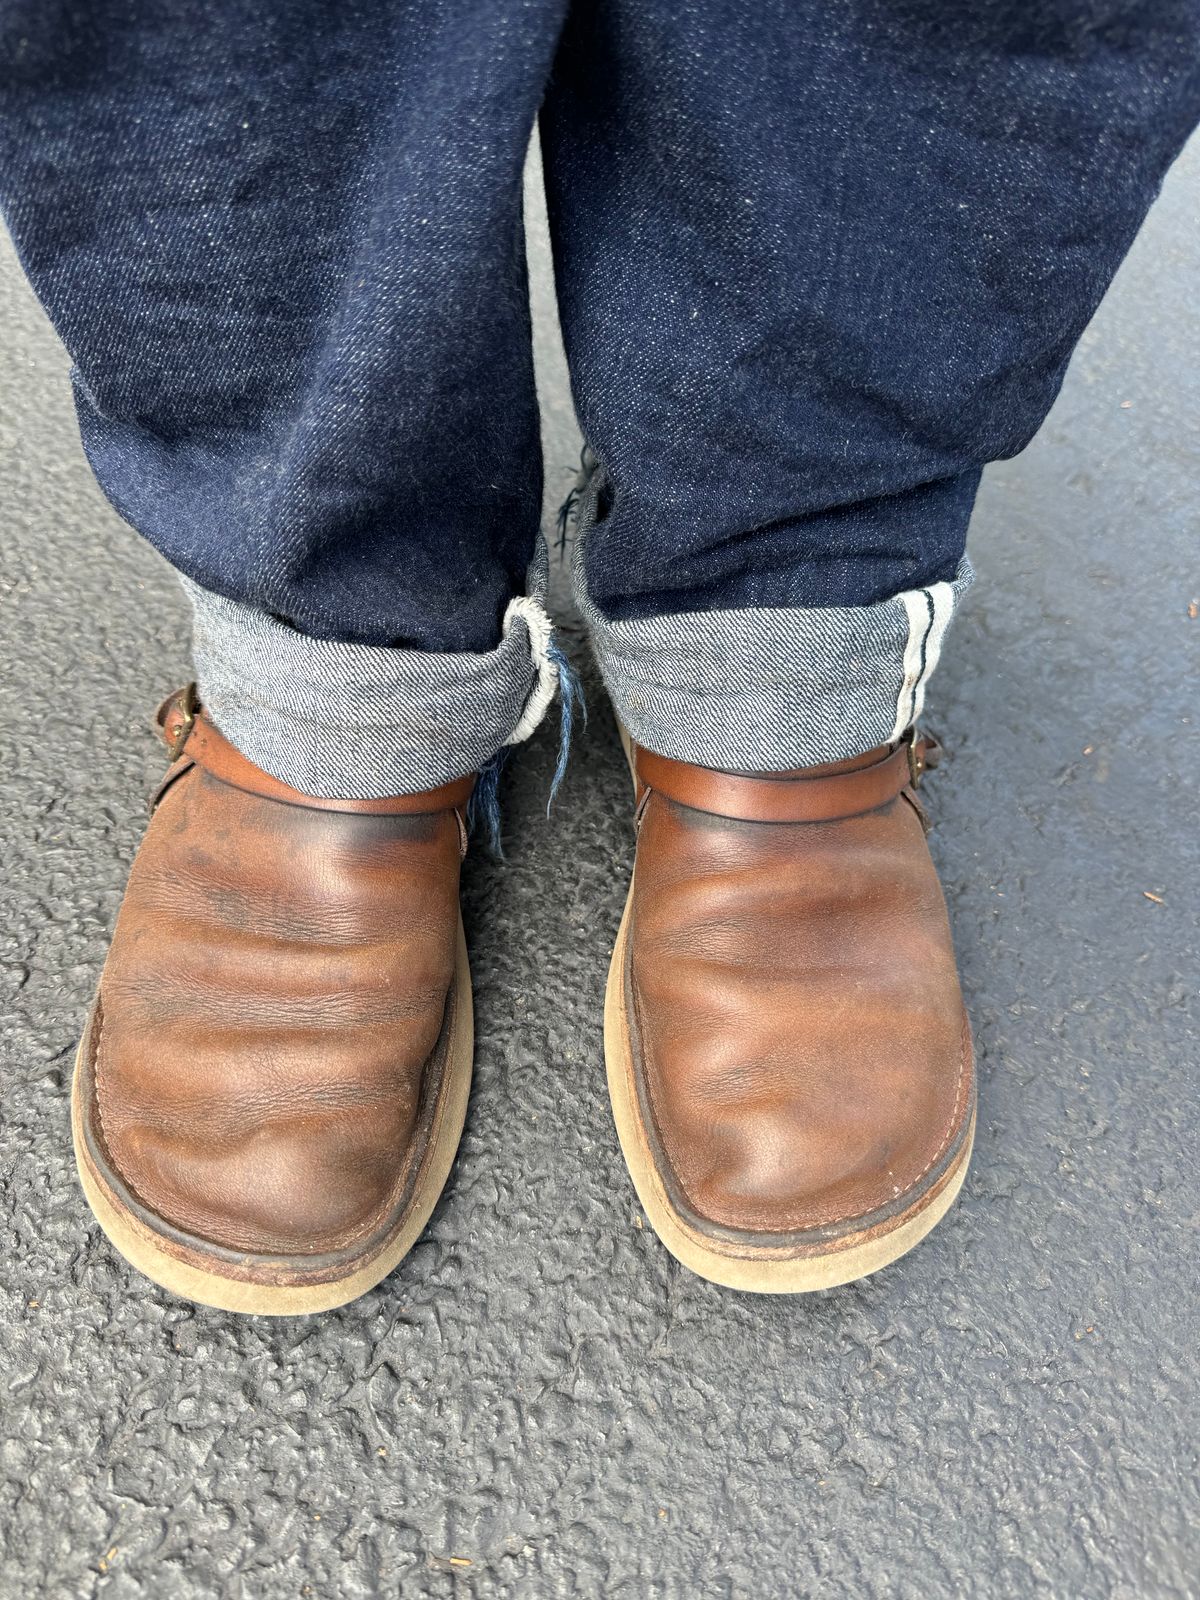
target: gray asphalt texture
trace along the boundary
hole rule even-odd
[[[628,785],[611,716],[590,673],[592,714],[552,820],[543,815],[556,731],[547,726],[509,770],[505,866],[472,851],[464,891],[478,1014],[477,1081],[457,1170],[425,1236],[396,1275],[345,1311],[296,1322],[242,1319],[178,1302],[128,1270],[101,1236],[75,1183],[67,1120],[71,1060],[162,759],[148,722],[159,696],[188,677],[186,611],[168,568],[107,508],[81,457],[60,349],[7,252],[0,256],[0,839],[3,1300],[0,1309],[0,1595],[155,1597],[521,1596],[690,1597],[1194,1596],[1200,1593],[1197,1470],[1197,777],[1197,401],[1200,145],[1180,162],[1079,353],[1049,423],[1023,458],[988,471],[970,542],[980,578],[932,691],[928,716],[951,753],[928,789],[978,1051],[982,1099],[974,1165],[956,1210],[915,1253],[870,1280],[815,1296],[772,1300],[718,1290],[679,1268],[642,1224],[611,1125],[601,1058],[602,988],[632,855]],[[536,230],[533,255],[550,505],[572,482],[578,445],[553,323],[545,243]],[[563,609],[572,651],[587,670],[582,639]]]

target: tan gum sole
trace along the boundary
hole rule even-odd
[[[721,1286],[754,1293],[795,1294],[830,1288],[871,1275],[906,1254],[931,1231],[951,1207],[966,1177],[976,1128],[974,1112],[963,1150],[951,1168],[889,1231],[822,1253],[799,1255],[767,1246],[738,1249],[696,1229],[676,1210],[666,1191],[642,1122],[630,1045],[624,978],[632,899],[632,882],[609,969],[606,991],[604,1029],[607,1082],[620,1145],[639,1200],[654,1231],[673,1256],[694,1273]],[[629,735],[618,719],[618,730],[632,771],[632,749]]]
[[[465,937],[460,919],[455,991],[456,1001],[446,1067],[447,1078],[426,1154],[423,1172],[404,1223],[382,1251],[344,1278],[308,1285],[269,1285],[241,1280],[191,1266],[166,1250],[153,1230],[124,1208],[89,1160],[83,1135],[78,1052],[72,1099],[72,1127],[77,1170],[88,1204],[111,1243],[140,1273],[182,1298],[222,1310],[250,1315],[297,1316],[322,1312],[344,1305],[367,1292],[393,1271],[422,1233],[447,1181],[461,1137],[471,1088],[473,1053],[473,1003]]]

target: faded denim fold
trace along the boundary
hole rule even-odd
[[[573,558],[573,590],[605,685],[620,720],[637,743],[672,759],[713,768],[753,772],[779,771],[852,757],[897,740],[921,717],[928,682],[938,662],[948,627],[974,575],[965,556],[952,580],[904,591],[871,605],[849,606],[720,608],[626,619],[607,618],[590,596],[586,574],[589,526],[595,503],[585,497],[579,508],[579,535]]]
[[[528,572],[528,593],[510,601],[496,647],[486,652],[434,652],[337,642],[310,637],[262,611],[181,579],[194,611],[193,649],[199,696],[221,732],[258,767],[305,793],[326,798],[373,798],[424,791],[486,766],[505,746],[525,741],[539,724],[556,692],[560,676],[550,621],[545,611],[546,557],[543,545]]]

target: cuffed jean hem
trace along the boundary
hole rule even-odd
[[[219,730],[258,767],[304,793],[323,798],[376,798],[425,791],[482,768],[503,746],[521,742],[536,728],[554,695],[559,675],[550,654],[553,630],[543,607],[546,563],[543,549],[529,571],[530,592],[509,604],[497,648],[485,653],[439,653],[342,643],[308,637],[270,615],[181,579],[194,612],[194,655],[199,697]]]
[[[899,739],[921,714],[927,682],[936,665],[948,625],[974,574],[965,556],[953,580],[899,593],[884,601],[860,607],[752,608],[669,614],[633,620],[607,619],[589,597],[585,575],[586,533],[576,546],[573,571],[575,600],[589,629],[594,653],[616,712],[636,742],[669,758],[712,768],[747,771],[778,771],[852,757]]]

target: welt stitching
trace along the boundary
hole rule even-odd
[[[100,1130],[105,1148],[111,1156],[111,1146],[104,1113],[104,1099],[101,1086],[102,1080],[103,1007],[98,993],[94,1010],[95,1041],[94,1074],[97,1113],[100,1125]]]

